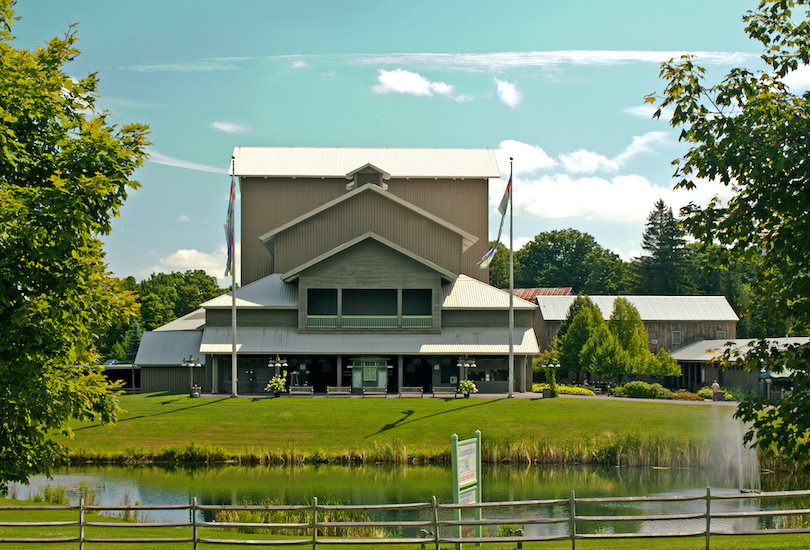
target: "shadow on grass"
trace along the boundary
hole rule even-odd
[[[502,399],[495,399],[471,404],[451,410],[430,414],[418,418],[408,419],[413,415],[415,411],[411,410],[402,411],[404,416],[400,419],[394,422],[385,425],[375,433],[363,437],[366,439],[373,437],[382,433],[408,424],[425,420],[429,418],[451,413],[453,413],[474,407],[478,407],[490,404],[498,401],[502,401]]]
[[[185,407],[179,408],[169,411],[165,411],[147,415],[139,415],[118,420],[116,424],[120,424],[139,419],[159,416],[171,414],[217,403],[221,401],[225,401],[229,398],[221,398],[223,399],[211,400],[207,400],[203,402]],[[76,432],[102,427],[103,424],[96,424],[76,428],[72,431]],[[173,402],[171,401],[160,403],[164,405]]]

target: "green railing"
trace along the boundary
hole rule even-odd
[[[432,315],[402,315],[402,328],[432,328]]]
[[[396,315],[381,316],[367,315],[343,315],[342,318],[341,328],[348,328],[397,328],[398,319]]]
[[[337,328],[338,324],[336,315],[307,315],[307,328]]]

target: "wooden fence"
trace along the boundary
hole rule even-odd
[[[0,527],[38,529],[76,527],[76,536],[27,538],[23,537],[1,537],[0,543],[75,543],[83,550],[86,543],[187,543],[196,550],[199,544],[260,545],[304,545],[316,550],[319,545],[360,545],[411,544],[438,550],[442,544],[453,544],[459,550],[461,543],[514,543],[517,548],[530,541],[570,540],[573,550],[578,540],[628,538],[703,537],[708,550],[712,535],[810,534],[810,528],[720,529],[711,521],[745,518],[755,519],[810,515],[810,509],[712,511],[712,505],[730,500],[755,502],[759,509],[761,500],[810,497],[810,491],[795,491],[713,494],[708,487],[705,494],[686,496],[579,498],[571,490],[570,498],[473,504],[439,504],[434,496],[431,502],[387,505],[323,505],[315,497],[310,505],[248,506],[198,505],[195,497],[189,505],[137,506],[87,506],[83,500],[76,506],[0,506],[0,513],[12,510],[77,510],[78,518],[72,521],[28,522],[0,522]],[[677,503],[694,503],[693,511],[679,514],[620,515],[579,515],[576,509],[593,504],[630,505],[634,503],[662,503],[673,507]],[[582,532],[589,523],[680,521],[697,522],[700,528],[671,532]],[[296,513],[309,519],[300,522],[250,523],[198,521],[198,516],[223,511],[277,512]],[[143,517],[144,512],[186,509],[190,521],[165,523],[123,521],[91,515],[101,513]],[[153,528],[151,535],[137,538],[89,537],[86,532],[88,527],[109,529],[122,528]],[[412,520],[369,519],[362,521],[325,521],[324,514],[334,512],[363,513],[364,517],[409,514],[420,518]],[[324,530],[337,528],[348,534],[357,529],[375,529],[388,535],[381,537],[324,536]],[[249,529],[267,532],[256,538],[225,538],[228,529]],[[456,509],[471,511],[482,508],[482,519],[452,519]],[[184,527],[183,536],[155,538],[153,531]],[[301,532],[301,536],[282,536],[271,532],[280,530]],[[531,526],[557,526],[557,533]],[[489,536],[490,528],[497,528],[497,536]],[[402,530],[408,530],[412,536],[401,536]]]

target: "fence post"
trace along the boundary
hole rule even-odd
[[[709,486],[707,486],[706,491],[706,525],[705,530],[706,544],[705,546],[706,550],[710,550],[710,540],[711,518],[711,490]]]
[[[576,550],[576,522],[575,518],[576,514],[575,497],[575,492],[576,491],[572,490],[570,496],[570,526],[571,534],[572,550]]]
[[[197,498],[193,496],[191,509],[192,519],[191,517],[192,523],[193,549],[198,550],[198,536],[196,516],[197,510]]]
[[[79,503],[80,507],[79,524],[79,542],[80,544],[79,549],[84,550],[84,539],[85,523],[84,512],[85,514],[84,505],[85,500],[83,496],[82,496]]]
[[[435,550],[440,550],[439,526],[438,515],[438,508],[437,501],[435,496],[436,495],[432,496],[433,516],[434,535],[435,541]]]
[[[312,523],[312,549],[315,550],[317,549],[317,497],[313,497]]]

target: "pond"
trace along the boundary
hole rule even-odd
[[[234,504],[273,501],[291,504],[309,503],[314,495],[322,503],[369,504],[428,502],[434,494],[440,503],[452,503],[451,469],[443,466],[362,466],[308,465],[292,467],[245,467],[232,465],[202,466],[151,465],[147,466],[93,466],[75,467],[59,472],[50,480],[41,476],[32,478],[30,485],[17,487],[17,498],[28,498],[31,492],[40,492],[47,484],[64,486],[73,503],[78,502],[79,484],[84,483],[96,492],[101,505],[118,505],[127,500],[145,505],[172,504],[188,504],[194,496],[200,504]],[[739,477],[736,472],[670,468],[632,467],[593,467],[576,465],[509,466],[484,464],[482,484],[484,501],[503,501],[568,498],[573,489],[579,497],[681,495],[705,494],[706,487],[710,485],[713,494],[739,490]],[[665,510],[660,509],[660,504],[633,503],[631,509],[626,505],[604,504],[578,508],[578,513],[593,515],[661,513],[688,513],[682,506],[704,507],[700,501]],[[632,522],[632,525],[589,525],[588,529],[625,531],[678,530],[689,528],[688,524],[673,522],[653,526],[650,522]],[[188,511],[153,512],[148,517],[153,521],[184,521],[188,519]],[[759,498],[742,505],[736,501],[720,504],[735,509],[760,507]],[[780,478],[767,474],[763,479],[764,490],[779,488]],[[566,514],[562,506],[559,510],[530,511],[523,513]],[[756,528],[756,520],[750,520],[745,528]],[[501,517],[494,511],[484,517]],[[768,507],[782,504],[767,501]]]

